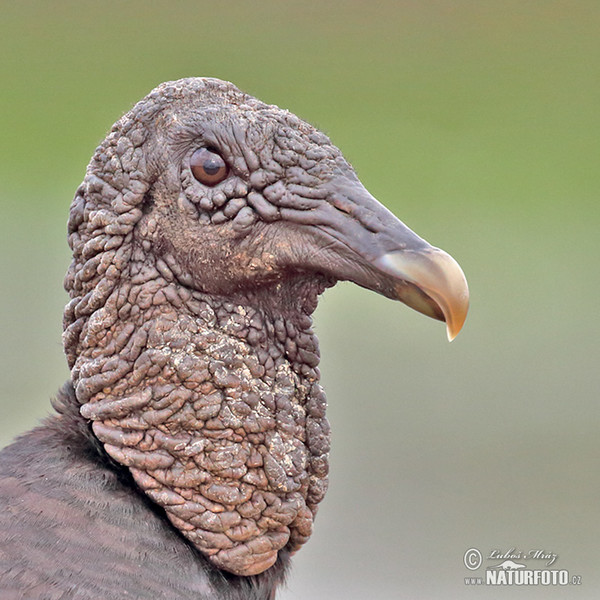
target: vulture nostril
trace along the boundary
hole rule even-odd
[[[337,210],[342,213],[349,215],[353,215],[353,204],[348,201],[337,198],[333,198],[331,202],[332,206]]]

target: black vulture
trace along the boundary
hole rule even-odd
[[[311,320],[319,295],[338,280],[348,280],[445,322],[450,339],[458,333],[467,315],[467,284],[459,265],[447,254],[423,241],[369,194],[339,150],[322,133],[285,110],[261,102],[226,82],[207,78],[190,78],[161,84],[119,120],[96,150],[71,206],[67,237],[74,256],[64,282],[71,299],[65,309],[63,341],[71,376],[52,403],[56,413],[2,451],[0,463],[0,596],[4,599],[271,599],[284,579],[290,556],[310,538],[317,507],[327,489],[329,438],[325,395],[319,383],[319,351]]]

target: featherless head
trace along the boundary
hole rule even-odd
[[[74,257],[64,283],[72,299],[64,313],[64,343],[81,412],[110,456],[130,470],[138,486],[165,511],[174,526],[218,567],[243,576],[261,573],[274,564],[282,547],[294,551],[309,538],[317,507],[327,488],[329,429],[325,416],[325,397],[318,381],[319,350],[310,319],[320,293],[338,280],[349,280],[446,322],[450,339],[458,333],[466,317],[469,290],[457,262],[416,235],[367,192],[346,160],[325,135],[287,111],[263,103],[223,81],[193,78],[162,84],[121,118],[98,148],[70,209],[69,241]]]

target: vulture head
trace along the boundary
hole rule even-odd
[[[64,282],[71,299],[64,314],[64,343],[80,410],[110,458],[129,470],[139,489],[164,510],[171,523],[216,567],[242,576],[261,574],[275,563],[282,548],[294,553],[310,536],[317,507],[327,489],[329,427],[325,416],[326,400],[319,382],[319,349],[310,318],[321,292],[339,280],[348,280],[445,322],[450,340],[461,330],[468,307],[468,288],[460,267],[450,256],[421,239],[369,194],[341,153],[325,135],[287,111],[263,103],[222,80],[191,78],[160,85],[115,124],[95,153],[72,203],[68,228],[73,260]]]

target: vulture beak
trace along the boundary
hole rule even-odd
[[[349,280],[393,299],[399,300],[414,309],[430,317],[446,322],[448,340],[452,341],[460,331],[465,321],[469,304],[469,293],[466,278],[460,266],[449,254],[430,245],[411,230],[373,197],[369,193],[355,176],[346,176],[330,181],[328,201],[321,204],[322,210],[315,224],[322,233],[326,233],[330,241],[324,246],[322,240],[317,255],[319,266],[339,279]]]
[[[398,280],[395,286],[397,299],[419,312],[426,315],[446,322],[448,340],[452,341],[458,334],[462,328],[466,318],[469,304],[469,292],[465,276],[460,266],[449,254],[435,247],[414,252],[407,250],[387,253],[374,260],[374,265]]]

